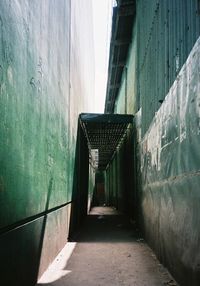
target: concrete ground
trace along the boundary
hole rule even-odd
[[[138,232],[125,216],[118,214],[114,209],[106,207],[97,207],[92,209],[91,213],[87,218],[78,236],[73,238],[74,242],[68,243],[65,248],[45,274],[41,278],[37,285],[38,286],[46,285],[51,286],[156,286],[167,285],[172,286],[177,285],[164,267],[159,262],[151,250],[147,245]],[[70,258],[69,257],[73,249],[73,252]]]

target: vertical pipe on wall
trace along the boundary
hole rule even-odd
[[[129,68],[125,67],[125,114],[127,114],[127,76],[128,72],[127,74],[128,69]]]
[[[71,138],[71,132],[70,128],[71,128],[70,124],[71,108],[71,16],[71,0],[69,0],[69,31],[68,29],[69,37],[69,55],[68,62],[69,60],[68,67],[68,74],[69,72],[68,79],[68,115],[68,119],[67,117],[68,123],[67,129],[68,131],[68,140],[67,144],[68,160],[68,168],[72,167],[71,166],[71,158],[70,154],[71,154],[70,150]],[[67,176],[67,181],[68,179],[67,185],[68,183],[68,189],[69,189],[73,186],[70,186],[70,176]],[[70,170],[68,172],[70,175]]]

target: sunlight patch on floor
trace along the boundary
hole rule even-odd
[[[45,284],[54,282],[59,279],[71,273],[71,270],[66,270],[67,263],[72,254],[74,249],[76,245],[76,242],[68,242],[58,255],[53,262],[44,273],[41,277],[38,282],[38,284]]]

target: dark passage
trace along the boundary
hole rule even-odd
[[[120,286],[124,285],[129,286],[144,286],[177,285],[163,266],[158,261],[153,253],[144,241],[133,222],[131,224],[127,217],[117,212],[114,208],[106,207],[94,207],[87,217],[79,233],[73,237],[74,241],[78,242],[74,251],[68,262],[63,269],[66,273],[64,276],[51,283],[45,284],[51,286],[99,286],[104,285],[109,286],[113,285]]]

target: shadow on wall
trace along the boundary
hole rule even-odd
[[[44,215],[39,217],[37,216],[22,221],[5,229],[4,230],[0,237],[0,242],[1,246],[0,251],[1,263],[0,272],[1,276],[0,280],[2,285],[6,286],[15,285],[25,286],[30,285],[35,285],[37,278],[40,265],[40,261],[45,231],[47,220],[47,210],[48,210],[51,193],[52,190],[53,178],[51,178],[49,184],[47,198]]]
[[[102,171],[97,171],[95,174],[95,187],[94,187],[92,200],[91,207],[100,206],[106,205],[105,204],[105,173]]]
[[[78,124],[77,130],[75,154],[74,169],[73,177],[72,198],[70,219],[69,226],[69,241],[73,241],[76,240],[80,227],[84,219],[87,215],[88,199],[88,187],[89,165],[89,156],[88,151],[87,142],[80,124]],[[52,271],[48,271],[41,279],[37,285],[37,286],[44,285],[56,285],[58,284],[63,285],[62,283],[66,283],[66,281],[64,282],[65,276],[71,274],[70,270],[66,269],[67,265],[67,261],[71,254],[70,254],[68,258],[64,259],[64,265],[57,265],[57,261],[62,260],[62,262],[66,255],[65,251],[70,252],[64,248],[61,252],[62,252],[61,259],[56,259],[50,267],[50,270],[52,267]],[[76,243],[72,242],[68,242],[66,247],[69,248],[69,245],[75,245]],[[45,226],[46,221],[43,225]]]
[[[64,244],[60,246],[63,242],[57,242],[56,237],[46,237],[50,235],[56,230],[52,229],[55,225],[52,219],[56,221],[60,228],[65,228],[62,223],[57,222],[63,217],[58,213],[64,209],[63,213],[65,214],[65,208],[56,207],[49,211],[49,204],[52,192],[53,184],[53,176],[50,177],[45,207],[43,212],[31,217],[27,218],[7,227],[1,229],[0,236],[0,245],[1,243],[0,254],[1,261],[0,270],[0,284],[6,286],[28,286],[34,286],[37,282],[38,275],[42,273],[48,265],[51,260],[53,255],[57,255],[59,248],[64,246]],[[88,174],[89,160],[87,143],[79,123],[78,127],[74,169],[73,182],[72,203],[70,225],[70,239],[76,230],[77,231],[82,221],[87,214],[88,196]],[[67,242],[67,229],[63,230],[59,229]],[[56,248],[49,251],[49,247]],[[27,203],[31,198],[26,198]],[[42,266],[41,263],[41,257],[42,259]]]
[[[137,195],[136,176],[136,167],[135,144],[135,134],[132,128],[128,131],[126,139],[125,138],[123,143],[118,151],[117,151],[115,156],[106,171],[106,204],[116,207],[120,211],[135,220],[137,219],[138,199]]]
[[[82,129],[79,122],[77,132],[77,136],[75,156],[75,160],[73,180],[72,201],[70,220],[69,235],[69,240],[73,241],[75,233],[77,232],[82,222],[87,215],[88,201],[88,190],[89,168],[89,156],[88,151],[87,142]]]

